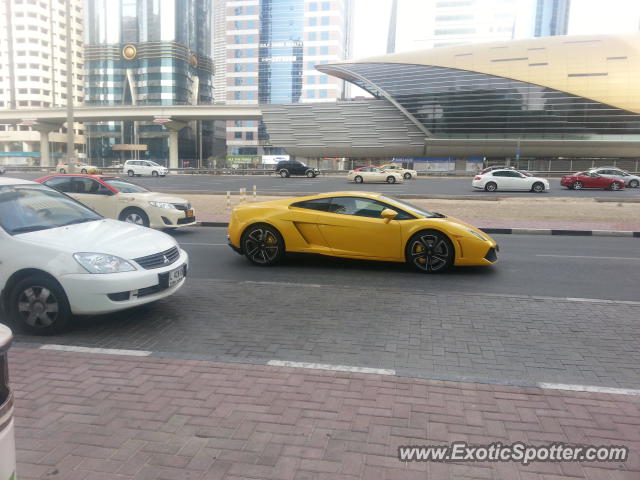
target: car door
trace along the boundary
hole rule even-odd
[[[610,183],[610,179],[606,178],[596,173],[592,172],[586,172],[582,179],[584,187],[589,188],[603,188]]]
[[[506,171],[492,171],[491,175],[492,180],[496,183],[498,190],[510,190],[510,178],[507,176],[508,172]]]
[[[364,257],[384,259],[396,259],[402,256],[401,235],[401,229],[399,220],[392,220],[388,222],[380,216],[380,212],[389,207],[383,203],[364,197],[350,197],[333,197],[328,212],[318,212],[317,220],[319,229],[330,248],[335,255],[354,257]]]
[[[514,171],[505,172],[508,174],[506,178],[507,178],[511,186],[510,189],[515,190],[531,190],[531,183],[528,178],[528,177],[514,170]]]
[[[96,180],[88,177],[71,177],[70,195],[82,203],[88,206],[98,213],[106,217],[115,218],[116,206],[115,196],[112,191]]]

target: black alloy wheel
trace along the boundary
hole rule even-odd
[[[242,235],[241,244],[246,257],[253,263],[260,266],[269,266],[278,263],[284,255],[285,251],[284,241],[278,230],[271,226],[266,224],[256,224],[249,227]]]

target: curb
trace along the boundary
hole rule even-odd
[[[586,236],[609,237],[627,237],[640,238],[640,231],[626,231],[604,230],[580,230],[558,229],[539,229],[517,228],[505,228],[477,227],[487,234],[505,234],[528,235],[545,235],[568,236]],[[198,226],[205,227],[228,227],[228,222],[213,222],[201,221]]]

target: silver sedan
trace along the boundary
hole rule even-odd
[[[634,175],[627,172],[616,167],[600,167],[589,170],[604,177],[615,178],[623,181],[627,187],[634,188],[638,188],[640,185],[640,176]]]

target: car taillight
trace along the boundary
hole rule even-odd
[[[474,180],[480,180],[481,178],[481,176],[478,176],[474,177]]]

